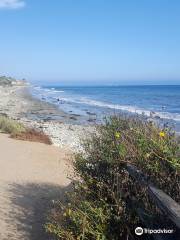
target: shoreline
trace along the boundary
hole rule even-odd
[[[140,90],[145,91],[146,95],[137,93],[137,104],[140,96],[142,97],[141,101],[146,103],[136,106],[136,99],[134,103],[130,101],[135,97],[135,93],[133,89],[129,90],[127,89],[125,93],[121,93],[120,89],[114,90],[116,89],[110,90],[106,89],[106,90],[100,89],[93,91],[91,88],[81,87],[76,88],[75,86],[69,87],[52,86],[50,87],[46,86],[42,87],[38,86],[34,86],[32,89],[32,95],[37,98],[43,101],[55,104],[57,106],[68,114],[72,113],[77,114],[78,117],[75,117],[76,121],[82,124],[86,124],[90,125],[95,123],[99,125],[99,124],[104,123],[104,118],[114,115],[125,115],[135,117],[139,117],[145,120],[155,122],[157,126],[161,128],[168,127],[172,129],[179,135],[180,131],[180,116],[176,107],[177,107],[175,103],[168,106],[168,103],[164,100],[163,100],[167,93],[166,90],[162,91],[162,95],[160,99],[156,91],[152,91],[140,89]],[[153,105],[156,98],[159,99],[157,104]],[[114,99],[112,99],[113,95],[117,97],[117,101]],[[107,97],[104,95],[107,90]],[[131,95],[128,95],[128,91],[130,91]],[[96,97],[96,95],[100,94],[100,97]],[[130,102],[128,104],[127,100],[128,98]],[[71,118],[74,118],[73,114]],[[122,98],[121,100],[120,95]]]
[[[59,107],[54,104],[43,101],[37,99],[31,95],[29,86],[12,86],[4,87],[0,86],[0,94],[1,98],[0,105],[0,115],[5,115],[24,124],[25,126],[36,129],[43,132],[50,137],[53,144],[54,145],[62,148],[66,148],[72,151],[76,152],[80,151],[80,142],[83,137],[87,137],[90,132],[91,134],[94,130],[94,125],[84,125],[79,123],[80,116],[72,116],[75,114],[69,114],[62,111]]]
[[[20,122],[27,127],[36,129],[43,132],[51,138],[53,145],[63,148],[67,148],[74,152],[78,152],[81,151],[81,139],[88,137],[89,134],[95,131],[95,122],[88,122],[87,119],[85,124],[83,124],[83,116],[65,112],[60,108],[61,105],[54,104],[37,98],[31,94],[31,86],[23,85],[21,86],[0,86],[0,115],[6,115],[11,118]],[[148,120],[156,121],[158,125],[158,120],[149,118]],[[180,134],[178,128],[176,131],[178,137]]]

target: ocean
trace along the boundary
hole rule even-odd
[[[32,94],[38,98],[43,100],[49,102],[59,105],[60,108],[66,112],[79,115],[90,117],[95,117],[97,121],[101,121],[104,117],[108,115],[122,113],[139,114],[154,118],[173,123],[177,129],[180,124],[180,85],[164,85],[162,86],[158,85],[154,86],[93,86],[92,87],[86,86],[81,87],[79,86],[74,87],[52,86],[32,86]]]

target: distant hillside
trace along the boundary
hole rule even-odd
[[[3,76],[0,76],[0,86],[6,86],[21,85],[26,85],[27,84],[26,80],[22,79],[24,80],[16,80],[15,78]]]

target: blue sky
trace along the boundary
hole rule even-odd
[[[166,83],[180,83],[180,0],[82,0],[18,0],[0,0],[0,75],[10,75],[20,78],[24,77],[32,81],[37,82],[65,83],[104,84],[110,83],[135,84],[153,83],[157,84]]]

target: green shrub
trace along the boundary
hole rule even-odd
[[[3,133],[13,134],[17,134],[25,131],[25,127],[20,123],[16,121],[4,116],[0,116],[0,131]]]
[[[15,139],[20,140],[27,141],[44,143],[50,145],[52,144],[52,142],[50,138],[46,134],[35,129],[26,128],[23,124],[17,121],[11,119],[6,116],[0,116],[0,132],[10,134],[10,137]]]
[[[69,194],[68,199],[68,206],[65,206],[57,204],[51,214],[49,222],[46,226],[47,231],[53,234],[59,239],[76,240],[74,239],[89,240],[110,240],[127,239],[127,236],[132,236],[135,227],[141,223],[136,210],[143,207],[150,216],[157,215],[161,218],[161,214],[156,208],[146,193],[146,189],[139,185],[130,177],[125,168],[126,164],[130,163],[134,165],[145,174],[148,175],[150,181],[160,188],[178,202],[180,202],[179,184],[180,180],[180,169],[179,146],[174,133],[169,129],[165,128],[161,129],[154,124],[137,118],[123,117],[112,117],[102,126],[98,127],[96,132],[92,135],[91,139],[86,140],[83,145],[84,150],[84,154],[78,154],[74,163],[74,168],[79,180],[75,185],[74,192]]]

